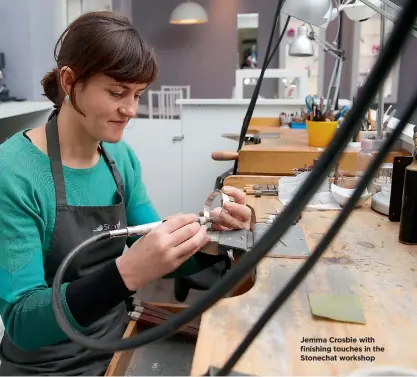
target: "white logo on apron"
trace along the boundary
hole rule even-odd
[[[120,220],[118,223],[114,225],[108,224],[99,224],[97,228],[92,231],[94,232],[99,232],[112,230],[116,230],[120,229]]]

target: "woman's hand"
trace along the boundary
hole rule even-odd
[[[250,208],[246,206],[246,194],[241,190],[234,187],[224,186],[222,189],[223,192],[233,198],[234,202],[225,203],[223,209],[219,207],[216,208],[209,213],[212,220],[212,229],[217,231],[236,229],[245,229],[250,230],[251,220],[251,212]]]
[[[162,277],[175,270],[193,255],[202,248],[207,245],[210,241],[206,233],[206,227],[199,224],[197,214],[181,214],[167,217],[166,221],[138,240],[120,257],[116,261],[117,266],[124,282],[126,286],[129,290],[134,291],[148,283],[154,280]]]

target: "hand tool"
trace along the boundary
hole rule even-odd
[[[132,226],[120,229],[110,231],[110,238],[119,237],[126,237],[143,235],[147,234],[158,226],[162,224],[165,220],[147,224]],[[208,197],[205,203],[203,211],[203,216],[199,216],[196,221],[203,225],[213,222],[210,216],[210,207],[214,200],[217,196],[221,195],[221,208],[223,209],[224,204],[228,202],[232,202],[235,200],[233,198],[227,195],[220,190],[214,190]]]
[[[339,120],[342,116],[346,114],[346,113],[349,109],[349,107],[348,106],[344,106],[335,116],[334,119],[335,121]]]
[[[278,186],[276,185],[260,185],[254,184],[256,185],[248,185],[244,187],[244,192],[248,195],[255,195],[255,197],[268,196],[277,196],[278,194]]]

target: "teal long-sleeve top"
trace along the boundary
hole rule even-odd
[[[55,193],[49,158],[44,154],[25,137],[22,131],[13,136],[0,146],[0,313],[7,333],[17,346],[23,349],[33,350],[49,344],[53,344],[66,338],[56,321],[52,308],[52,289],[46,285],[44,274],[44,262],[49,250],[55,223],[56,207]],[[128,225],[137,225],[161,220],[148,197],[141,175],[141,165],[133,150],[123,141],[113,144],[104,143],[103,146],[114,160],[125,184],[126,208]],[[116,184],[103,156],[95,166],[87,169],[74,169],[64,166],[64,175],[68,204],[72,206],[102,206],[115,204]],[[166,277],[168,278],[193,274],[206,268],[197,258],[192,257],[177,270]],[[68,309],[65,300],[65,285],[62,285],[61,295],[64,306]],[[130,246],[136,239],[129,239],[126,245]],[[72,321],[74,327],[82,328]],[[70,320],[72,314],[66,313]]]

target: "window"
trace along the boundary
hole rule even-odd
[[[284,38],[280,47],[280,60],[279,64],[280,68],[290,68],[294,70],[308,70],[308,86],[309,94],[313,95],[317,95],[323,92],[324,62],[324,51],[320,48],[318,44],[313,42],[314,56],[310,57],[293,57],[288,54],[290,46],[297,34],[298,27],[305,23],[295,18],[291,18]],[[295,83],[291,78],[282,80],[280,84],[280,98],[294,98],[296,81]],[[318,38],[325,41],[325,30],[314,26],[313,29]],[[281,32],[286,21],[286,17],[280,20]],[[310,26],[308,25],[309,30],[310,32]]]
[[[354,53],[352,58],[353,68],[352,92],[352,96],[356,95],[358,87],[365,82],[368,75],[375,63],[379,54],[381,41],[381,15],[375,14],[372,18],[363,22],[356,22],[354,40]],[[384,101],[390,103],[395,103],[397,99],[397,95],[399,74],[399,60],[390,73],[385,82],[384,89]],[[385,20],[385,39],[389,36],[394,24],[390,20]]]

